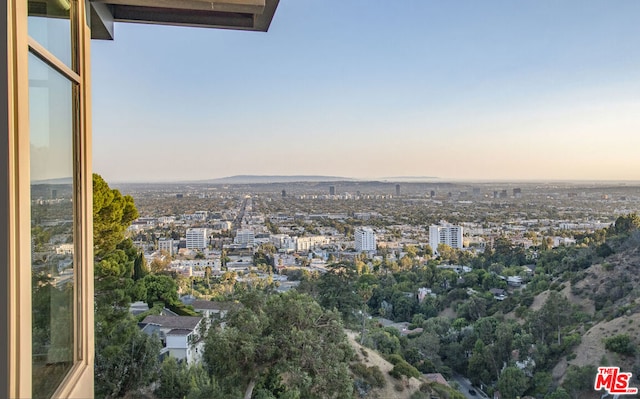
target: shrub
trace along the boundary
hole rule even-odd
[[[420,378],[421,374],[418,370],[403,360],[402,362],[398,362],[389,373],[393,378],[400,379],[402,375],[410,377]]]
[[[388,360],[391,364],[395,365],[401,362],[403,362],[405,361],[400,355],[396,354],[392,354],[387,357],[387,362]]]
[[[368,367],[361,363],[351,364],[350,368],[356,377],[356,379],[360,379],[367,385],[378,388],[383,388],[386,384],[386,380],[382,372],[378,366],[374,366]]]
[[[604,339],[605,347],[607,350],[624,355],[633,355],[635,352],[635,348],[631,339],[628,334],[618,334],[616,336]]]

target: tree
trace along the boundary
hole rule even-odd
[[[589,365],[581,367],[572,365],[567,369],[562,386],[573,399],[579,399],[582,392],[593,389],[593,385],[597,370],[595,366]]]
[[[155,302],[164,302],[166,306],[176,305],[179,301],[177,291],[177,283],[169,276],[149,274],[140,281],[142,286],[144,287],[145,297],[145,301],[151,309]]]
[[[148,269],[146,265],[146,261],[142,253],[139,253],[136,257],[134,263],[133,278],[135,281],[139,280],[148,274]]]
[[[159,353],[161,346],[158,336],[150,336],[141,331],[133,318],[129,316],[114,323],[110,323],[103,320],[97,320],[95,333],[96,341],[95,346],[96,350],[95,371],[95,387],[96,397],[111,398],[121,398],[128,392],[147,386],[157,378],[156,371],[159,366]]]
[[[204,369],[200,364],[188,365],[184,362],[178,362],[174,357],[166,357],[161,366],[158,388],[154,391],[155,396],[161,399],[190,398],[207,398],[220,397],[224,394],[220,391],[216,383],[211,380]]]
[[[130,224],[139,215],[130,196],[122,196],[118,190],[112,190],[100,176],[93,174],[93,215],[94,235],[95,315],[95,396],[109,398],[122,397],[128,392],[147,386],[156,379],[160,346],[159,339],[141,332],[136,322],[128,312],[131,299],[142,295],[139,284],[135,284],[133,278],[142,276],[144,269],[143,260],[130,239],[126,239],[124,233]]]
[[[617,218],[611,231],[616,234],[621,234],[626,235],[630,234],[633,230],[637,230],[640,226],[640,216],[635,213],[631,213],[631,214],[620,216]]]
[[[450,246],[446,244],[440,243],[437,248],[437,252],[441,260],[448,261],[454,264],[458,262],[458,253],[455,249]]]
[[[538,311],[532,313],[530,321],[533,330],[539,337],[541,341],[546,343],[550,335],[555,331],[558,345],[561,344],[561,328],[566,325],[571,311],[571,307],[566,297],[555,291],[551,291],[542,308]]]
[[[292,291],[282,294],[274,294],[268,297],[256,291],[251,291],[241,301],[243,306],[228,315],[225,328],[212,328],[206,339],[204,358],[209,371],[228,392],[239,386],[243,387],[245,399],[250,399],[257,384],[263,386],[271,372],[279,378],[282,389],[292,395],[307,398],[351,398],[353,390],[347,367],[353,353],[344,333],[338,313],[323,310],[311,297]]]
[[[474,384],[487,383],[491,380],[491,375],[489,371],[489,365],[487,364],[485,352],[486,352],[486,346],[482,340],[478,339],[475,344],[472,355],[469,360],[468,365],[468,374],[471,380]]]
[[[503,399],[515,399],[521,395],[526,391],[528,383],[527,377],[525,376],[524,372],[516,367],[507,367],[502,372],[498,381],[498,387]]]
[[[548,372],[542,371],[534,373],[531,384],[532,385],[530,393],[531,393],[537,397],[546,397],[549,393],[550,395],[553,383],[552,375]],[[567,394],[567,399],[569,399],[568,396]]]
[[[122,196],[119,190],[111,189],[105,181],[97,174],[93,174],[93,211],[94,253],[97,258],[101,258],[106,254],[115,250],[116,246],[125,238],[124,234],[130,223],[138,217],[138,213],[131,196]]]
[[[387,329],[377,328],[369,333],[364,340],[364,345],[376,350],[383,354],[388,355],[400,352],[401,347],[399,337],[393,334]]]
[[[560,387],[554,391],[554,392],[549,395],[544,398],[546,399],[571,399],[571,397],[564,388]]]
[[[338,263],[327,268],[329,270],[321,276],[318,282],[318,302],[326,309],[337,309],[341,314],[344,321],[349,322],[355,321],[354,310],[359,309],[362,302],[362,300],[357,293],[355,282],[357,275],[353,265],[349,263]]]
[[[365,282],[364,283],[360,283],[357,289],[358,296],[360,297],[362,301],[361,314],[362,318],[362,322],[361,337],[360,344],[363,344],[365,336],[367,315],[367,303],[373,294],[373,290],[377,287],[375,285],[371,285]]]

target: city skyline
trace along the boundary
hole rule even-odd
[[[110,181],[153,181],[202,180],[237,175],[326,175],[366,179],[390,176],[435,176],[442,180],[640,180],[640,159],[634,151],[640,144],[640,54],[636,51],[640,28],[634,20],[640,4],[630,1],[616,2],[615,7],[598,1],[555,3],[464,2],[455,4],[409,1],[390,10],[376,4],[364,7],[358,2],[314,1],[296,3],[282,1],[267,34],[199,29],[117,24],[114,42],[93,41],[94,145],[94,170]]]

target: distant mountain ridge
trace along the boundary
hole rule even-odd
[[[216,184],[237,184],[278,183],[309,182],[320,182],[343,181],[352,181],[356,180],[352,178],[333,176],[311,175],[237,175],[215,179],[202,180],[203,183]]]
[[[56,178],[39,180],[35,180],[30,183],[33,185],[69,185],[73,183],[73,178],[71,177],[63,177],[59,178]]]

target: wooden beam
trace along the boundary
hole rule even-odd
[[[266,5],[266,0],[91,0],[92,3],[105,3],[114,5],[174,9],[209,11],[237,13],[245,13],[259,15],[263,13]]]

